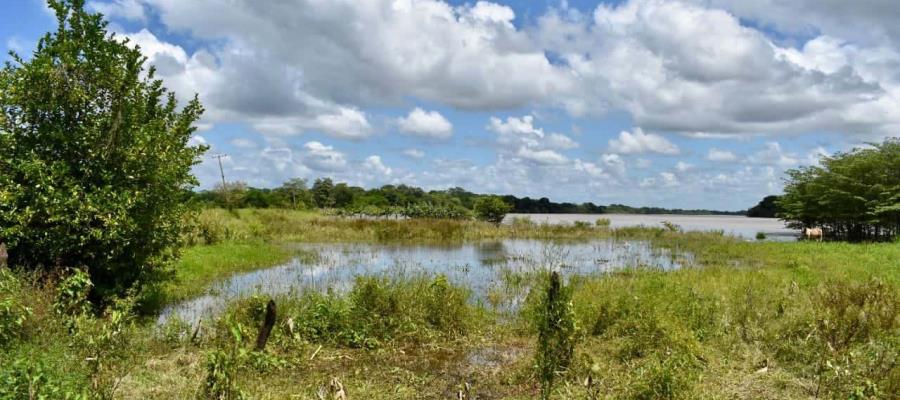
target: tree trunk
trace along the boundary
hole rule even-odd
[[[266,307],[264,320],[259,332],[256,343],[256,351],[260,351],[264,350],[271,332],[276,320],[276,306],[274,300],[269,300]]]

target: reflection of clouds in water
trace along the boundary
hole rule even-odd
[[[476,301],[483,301],[492,290],[503,290],[516,292],[511,306],[515,307],[524,295],[521,288],[507,288],[503,277],[516,274],[533,272],[549,268],[559,270],[568,275],[590,275],[621,268],[648,267],[668,270],[693,265],[692,254],[653,247],[646,241],[625,241],[601,240],[582,242],[553,242],[534,240],[505,240],[451,245],[427,246],[352,244],[298,244],[299,248],[319,253],[316,261],[306,264],[297,259],[283,265],[236,275],[213,286],[209,293],[165,309],[159,318],[161,324],[174,315],[193,324],[201,317],[213,315],[221,311],[229,300],[257,293],[274,294],[299,294],[305,290],[345,292],[351,288],[357,275],[382,276],[394,279],[441,274],[446,275],[451,282],[471,288]]]

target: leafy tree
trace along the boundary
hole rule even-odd
[[[94,299],[124,293],[127,289],[162,277],[177,248],[184,214],[189,210],[182,200],[184,191],[197,183],[190,170],[206,148],[187,144],[203,109],[196,97],[179,109],[174,94],[167,91],[155,77],[154,68],[144,69],[146,59],[136,47],[108,32],[102,16],[84,11],[84,0],[49,0],[58,22],[57,30],[42,37],[30,60],[11,52],[11,59],[0,72],[0,242],[8,242],[11,264],[30,269],[49,270],[63,265],[86,268],[95,286]]]
[[[811,166],[787,171],[788,176],[784,195],[776,202],[780,210],[779,216],[794,227],[823,227],[827,237],[852,240],[879,240],[888,239],[900,233],[900,138],[889,138],[882,143],[823,158],[820,166]]]
[[[497,196],[486,196],[476,200],[473,207],[476,217],[481,220],[497,224],[501,223],[507,213],[511,210],[511,206],[507,204],[504,200]]]
[[[289,198],[290,204],[292,209],[304,208],[308,205],[307,200],[309,200],[309,192],[306,186],[306,179],[297,178],[293,178],[284,183],[279,190]]]
[[[326,178],[322,179],[316,179],[311,190],[314,203],[320,208],[334,207],[334,197],[333,199],[334,184],[330,178]]]
[[[750,208],[747,213],[747,217],[766,218],[775,218],[777,211],[777,205],[776,203],[779,197],[775,195],[765,196],[756,206]]]

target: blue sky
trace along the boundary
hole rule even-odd
[[[198,93],[207,110],[194,141],[210,144],[213,153],[227,153],[225,176],[257,186],[273,187],[290,178],[328,176],[366,187],[401,182],[436,189],[458,186],[477,191],[551,198],[555,200],[689,208],[744,209],[781,189],[783,170],[817,162],[819,156],[895,135],[900,124],[900,30],[894,23],[900,11],[887,0],[854,5],[839,1],[637,0],[602,2],[584,0],[475,2],[428,0],[295,0],[280,2],[201,0],[106,0],[90,2],[88,6],[109,16],[111,30],[139,44],[168,86],[181,100]],[[0,48],[26,54],[56,22],[40,0],[12,0],[0,3]],[[218,181],[218,166],[209,158],[194,169],[204,189]]]

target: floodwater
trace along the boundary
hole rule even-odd
[[[609,219],[612,227],[642,226],[655,227],[661,227],[663,221],[668,221],[680,226],[687,231],[722,231],[726,234],[750,240],[755,239],[757,233],[761,232],[765,234],[768,240],[776,240],[780,241],[795,240],[798,236],[798,231],[786,227],[783,221],[773,218],[751,218],[743,216],[701,215],[671,215],[667,214],[657,215],[627,214],[508,214],[503,223],[509,223],[515,218],[530,218],[534,223],[571,224],[577,221],[593,223],[599,218]]]
[[[553,242],[534,240],[510,239],[506,240],[448,245],[320,244],[297,244],[301,250],[314,252],[318,257],[301,257],[279,266],[235,275],[215,285],[203,295],[165,308],[157,321],[162,324],[174,316],[192,324],[201,318],[206,319],[220,312],[229,300],[256,294],[298,294],[306,290],[343,292],[350,289],[357,275],[368,275],[392,277],[446,275],[451,282],[470,288],[476,301],[485,301],[490,293],[505,291],[509,302],[501,307],[515,308],[527,292],[527,288],[511,288],[507,280],[518,274],[533,272],[548,268],[561,271],[565,276],[600,274],[614,269],[646,267],[668,270],[692,266],[694,262],[692,253],[654,247],[645,241],[596,240],[571,242]],[[521,290],[510,294],[508,290]]]

